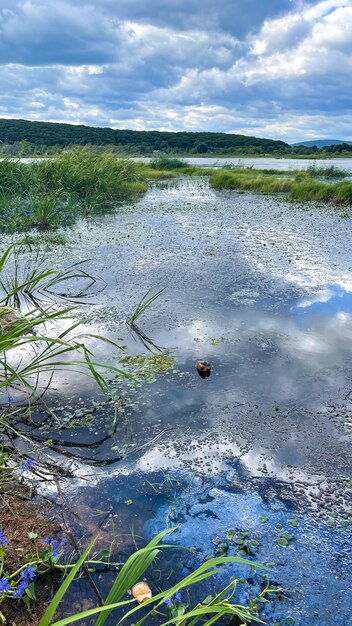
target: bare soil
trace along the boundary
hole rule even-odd
[[[58,533],[60,529],[58,522],[49,517],[48,507],[37,498],[33,499],[31,489],[13,482],[8,488],[6,494],[0,496],[0,529],[4,531],[8,541],[8,545],[6,549],[6,570],[11,573],[26,563],[26,555],[33,552],[33,543],[28,537],[28,532],[38,533],[39,546],[43,541],[44,537]],[[14,626],[37,626],[46,607],[54,595],[58,580],[57,574],[50,574],[36,580],[36,599],[28,610],[21,600],[8,602],[1,605],[1,609],[7,620],[7,624]]]

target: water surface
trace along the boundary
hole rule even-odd
[[[299,626],[346,625],[349,619],[348,593],[352,581],[347,563],[350,548],[351,496],[352,372],[352,224],[328,209],[290,204],[282,198],[210,189],[206,179],[180,179],[153,184],[144,198],[125,212],[81,222],[68,234],[70,244],[54,253],[57,265],[89,258],[88,269],[105,279],[107,286],[90,307],[80,307],[87,328],[125,344],[130,354],[150,354],[124,323],[129,313],[150,286],[166,287],[164,293],[139,321],[144,333],[173,356],[175,362],[168,372],[136,385],[117,381],[112,384],[119,397],[118,429],[111,437],[105,438],[113,419],[113,407],[103,402],[90,383],[61,374],[51,398],[56,404],[56,423],[47,422],[43,436],[56,438],[58,447],[77,461],[77,478],[64,483],[66,497],[76,511],[76,524],[83,537],[94,534],[98,525],[107,541],[113,519],[119,555],[125,555],[131,547],[130,530],[143,541],[165,526],[183,523],[174,541],[195,546],[201,553],[191,562],[195,567],[213,547],[216,537],[224,537],[229,528],[251,529],[261,543],[255,556],[263,562],[275,562],[274,579],[289,589],[289,600],[271,605],[266,611],[271,623],[293,616]],[[68,422],[74,410],[85,416],[94,407],[94,420],[83,426],[57,431],[58,424]],[[292,517],[300,521],[289,547],[277,546],[277,523],[287,532]],[[213,366],[210,378],[200,379],[195,368],[196,359],[206,359]],[[94,343],[101,357],[118,365],[120,352],[104,344],[104,349]],[[185,571],[176,556],[172,576]],[[261,516],[269,517],[268,528],[259,521]]]

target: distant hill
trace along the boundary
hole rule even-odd
[[[321,139],[319,140],[314,140],[308,141],[292,144],[292,145],[296,147],[297,146],[314,147],[315,146],[319,148],[329,146],[341,144],[345,143],[347,144],[351,144],[352,146],[352,141],[348,141],[331,139]]]
[[[187,152],[200,154],[229,152],[238,150],[243,153],[271,154],[282,154],[291,147],[286,142],[235,134],[204,132],[174,132],[125,130],[58,123],[32,121],[16,119],[0,119],[0,139],[2,143],[28,142],[42,147],[57,146],[63,147],[71,144],[90,145],[108,145],[116,148],[143,153],[158,152]]]

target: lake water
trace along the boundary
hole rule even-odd
[[[115,536],[113,550],[119,560],[162,528],[180,524],[170,541],[198,550],[194,555],[176,550],[163,557],[149,579],[154,589],[173,582],[216,552],[220,540],[227,554],[236,555],[238,548],[227,531],[248,531],[254,544],[251,555],[261,563],[273,563],[271,578],[286,589],[286,599],[266,604],[261,615],[271,624],[294,623],[298,626],[347,626],[350,620],[352,491],[351,460],[352,407],[352,223],[329,210],[291,204],[280,198],[210,189],[207,179],[184,178],[152,184],[144,198],[123,212],[81,222],[67,234],[69,243],[48,257],[58,267],[87,258],[89,271],[104,278],[107,287],[80,311],[87,331],[99,332],[127,346],[129,354],[149,356],[157,350],[148,351],[137,336],[130,333],[124,320],[150,286],[166,287],[159,300],[138,320],[143,333],[175,359],[168,372],[138,379],[140,384],[111,382],[118,399],[118,426],[112,433],[113,407],[92,390],[92,383],[61,374],[49,399],[55,405],[55,421],[46,420],[43,434],[38,425],[46,412],[39,414],[30,429],[44,439],[51,438],[66,456],[53,457],[74,466],[75,478],[61,481],[68,511],[74,511],[71,522],[76,533],[85,540],[99,532],[101,548]],[[67,604],[87,605],[89,591],[84,582],[78,582]],[[99,357],[118,365],[121,352],[91,341]],[[211,377],[202,380],[195,369],[196,359],[205,359],[212,364]],[[260,579],[235,566],[229,571],[247,578],[246,588],[259,589]],[[203,583],[204,595],[229,579],[228,571],[213,583]],[[81,427],[70,427],[70,420],[93,414],[94,419]],[[95,579],[105,590],[113,574]],[[291,535],[287,548],[279,544],[284,532]]]
[[[253,158],[225,157],[221,158],[211,157],[182,157],[182,160],[192,165],[203,167],[220,168],[227,165],[249,167],[261,169],[296,170],[304,170],[316,163],[318,167],[334,165],[336,167],[352,171],[352,159],[348,158],[339,158],[319,160],[315,161],[311,159],[295,159],[283,158],[263,157]],[[143,159],[148,161],[151,159]]]

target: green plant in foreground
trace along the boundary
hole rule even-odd
[[[142,577],[152,564],[161,550],[176,547],[173,545],[161,543],[164,537],[175,529],[167,529],[153,538],[147,546],[133,553],[121,568],[110,590],[103,606],[90,609],[56,621],[52,626],[65,626],[90,617],[98,616],[94,626],[103,626],[112,611],[122,609],[116,624],[131,620],[139,626],[151,615],[159,615],[159,624],[172,624],[182,625],[191,620],[192,625],[200,622],[209,625],[227,616],[237,620],[237,624],[248,624],[254,622],[263,623],[258,616],[258,605],[266,601],[265,594],[275,592],[267,584],[256,600],[246,605],[232,602],[239,579],[234,579],[219,593],[214,597],[208,597],[191,608],[186,604],[182,603],[180,593],[185,589],[217,574],[226,564],[235,563],[246,565],[254,569],[264,568],[257,563],[238,557],[220,557],[209,560],[199,566],[196,570],[168,589],[159,593],[137,606],[135,599],[123,600],[124,596]],[[73,567],[55,595],[40,622],[39,626],[49,626],[62,599],[86,560],[94,544],[93,541]],[[142,617],[138,617],[142,609]]]

